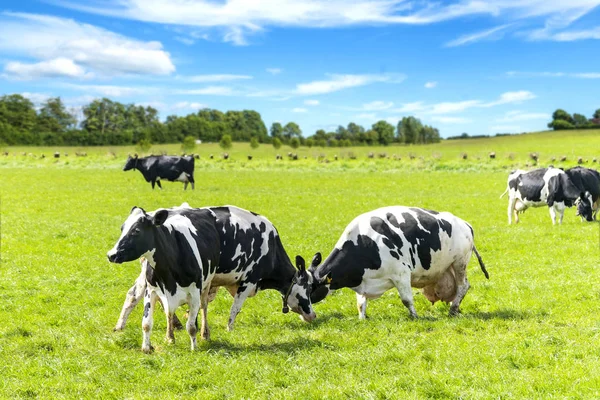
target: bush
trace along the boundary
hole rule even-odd
[[[227,135],[223,135],[219,143],[219,145],[222,149],[226,150],[232,147],[232,140],[231,135],[225,134]]]
[[[255,149],[259,147],[259,142],[257,138],[256,137],[252,137],[250,141],[250,147],[253,149]]]
[[[573,129],[574,125],[567,121],[558,119],[560,120],[555,120],[549,124],[549,127],[553,128],[555,130],[562,130]]]
[[[273,146],[275,149],[279,149],[282,145],[282,143],[280,139],[276,137],[276,138],[273,139]]]
[[[300,141],[298,137],[294,137],[290,140],[289,144],[293,149],[297,149],[300,145]]]
[[[185,137],[182,143],[181,148],[184,152],[189,153],[193,152],[195,150],[196,146],[195,137],[190,135]]]
[[[307,147],[311,148],[313,147],[315,143],[314,139],[308,138],[310,139],[307,139],[305,143]]]
[[[145,139],[141,139],[137,144],[136,148],[139,153],[145,153],[149,151],[152,146],[152,144],[149,140]]]

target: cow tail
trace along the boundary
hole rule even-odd
[[[509,188],[507,186],[507,189],[501,194],[499,198],[502,199],[500,198],[504,197],[504,195],[508,192]]]
[[[489,279],[489,274],[485,266],[481,257],[476,249],[476,248],[473,244],[473,251],[475,254],[477,258],[481,268],[486,278]]]

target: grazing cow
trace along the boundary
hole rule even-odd
[[[149,216],[142,208],[134,207],[122,227],[122,233],[115,245],[107,254],[109,261],[115,263],[122,263],[144,257],[152,267],[146,269],[146,287],[144,299],[143,334],[142,350],[149,353],[152,349],[150,338],[153,322],[153,312],[156,299],[160,298],[167,316],[167,321],[171,321],[176,308],[185,302],[189,305],[189,317],[186,328],[190,336],[192,351],[196,346],[196,316],[202,306],[202,323],[201,334],[203,339],[208,339],[209,333],[207,322],[207,296],[209,287],[219,260],[219,251],[220,239],[214,223],[214,217],[209,210],[170,210],[162,209]],[[167,340],[173,340],[172,324],[168,324]]]
[[[562,223],[565,208],[573,206],[578,201],[583,202],[582,209],[589,200],[580,188],[575,185],[564,171],[556,167],[542,168],[527,172],[522,170],[512,171],[507,180],[507,189],[500,197],[509,192],[508,209],[508,221],[510,225],[514,214],[516,224],[520,221],[518,214],[523,212],[530,207],[548,206],[552,222],[556,223],[558,216],[558,224]]]
[[[233,206],[213,207],[192,209],[185,203],[179,207],[170,209],[170,213],[190,212],[206,211],[212,215],[215,228],[219,236],[219,255],[214,277],[212,278],[207,296],[207,301],[212,301],[218,288],[223,285],[234,298],[228,323],[228,330],[232,330],[237,316],[246,298],[253,296],[261,289],[274,289],[280,292],[282,297],[291,296],[292,298],[282,310],[286,313],[290,308],[301,315],[303,319],[309,321],[315,318],[310,302],[296,295],[296,291],[301,290],[303,286],[308,286],[309,277],[302,263],[298,272],[293,266],[283,247],[277,230],[269,220],[262,216]],[[142,273],[129,291],[115,330],[123,329],[129,314],[139,300],[139,294],[145,290],[144,265],[142,265]],[[176,319],[167,318],[168,323],[176,323]],[[172,327],[168,326],[168,331],[172,332]],[[298,285],[292,285],[293,281]]]
[[[581,218],[583,220],[591,221],[596,220],[596,216],[599,207],[600,191],[600,174],[596,170],[578,166],[577,167],[571,168],[565,171],[566,174],[577,188],[586,194],[577,202],[577,213]]]
[[[357,303],[360,319],[366,318],[367,299],[380,297],[386,291],[395,287],[412,317],[417,317],[411,287],[420,288],[436,297],[436,287],[441,280],[454,279],[456,293],[438,292],[441,300],[452,302],[450,315],[458,314],[460,304],[470,286],[466,274],[466,268],[472,253],[476,254],[483,272],[489,278],[487,271],[474,245],[473,230],[468,223],[447,212],[438,212],[414,207],[392,206],[375,210],[356,217],[346,228],[329,256],[320,266],[320,253],[316,254],[309,269],[312,279],[309,294],[312,304],[320,301],[333,290],[348,287],[357,292]]]
[[[191,156],[182,157],[172,156],[151,156],[140,158],[136,155],[133,157],[129,156],[123,169],[124,172],[132,169],[136,169],[140,171],[147,182],[151,182],[153,190],[156,183],[161,190],[162,188],[160,180],[165,179],[169,181],[180,181],[184,183],[184,190],[187,189],[188,183],[191,183],[192,189],[194,189],[195,183],[193,175],[194,171],[194,158]]]

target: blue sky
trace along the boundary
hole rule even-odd
[[[49,96],[60,96],[73,110],[100,96],[126,103],[148,104],[159,109],[162,120],[172,114],[184,115],[204,107],[226,110],[256,109],[267,123],[297,121],[306,137],[321,128],[330,130],[353,121],[366,127],[382,119],[394,124],[402,117],[412,115],[440,129],[442,137],[465,133],[478,134],[512,133],[544,129],[556,107],[590,116],[600,105],[600,0],[499,0],[495,1],[363,0],[196,0],[115,0],[82,2],[57,0],[53,1],[2,2],[0,9],[0,82],[3,94],[21,93],[38,103]]]

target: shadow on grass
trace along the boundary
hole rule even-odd
[[[278,354],[290,354],[305,350],[309,350],[313,348],[322,348],[324,342],[303,337],[284,342],[264,343],[254,343],[246,345],[233,343],[221,340],[212,340],[208,342],[205,342],[201,345],[206,349],[213,351],[238,352],[266,352]]]
[[[496,319],[505,320],[524,320],[544,316],[544,313],[538,313],[530,311],[525,311],[510,309],[499,309],[494,311],[486,312],[481,311],[464,314],[463,313],[463,317],[475,319],[488,320]]]

